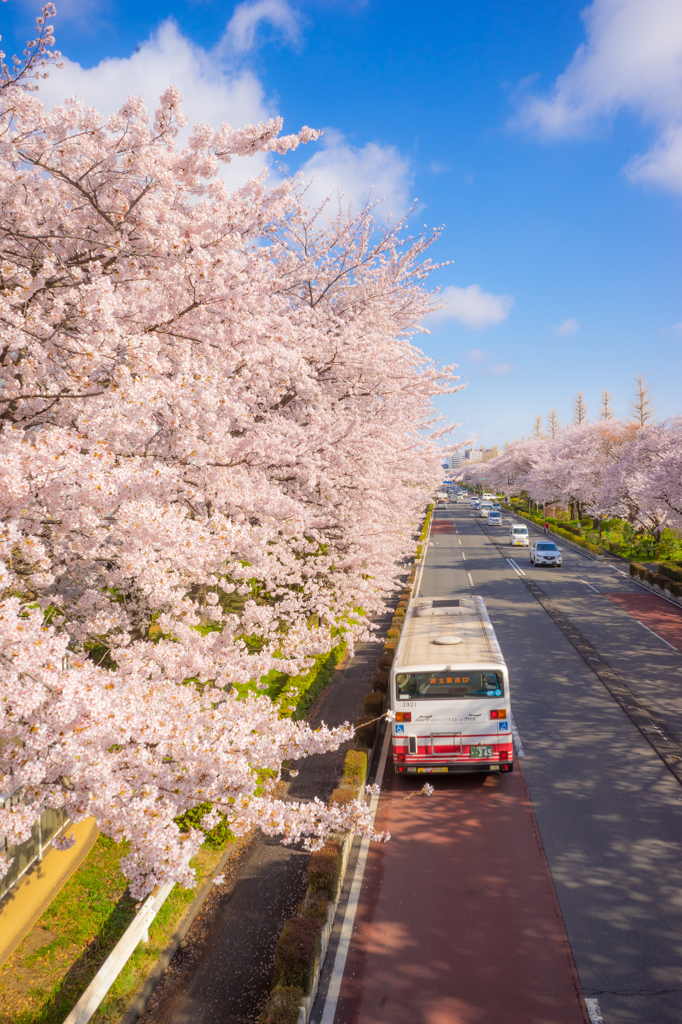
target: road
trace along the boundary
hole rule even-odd
[[[452,511],[458,535],[433,535],[419,589],[424,597],[476,593],[484,597],[510,670],[513,715],[524,753],[513,775],[493,779],[433,778],[436,795],[403,800],[415,783],[386,773],[376,823],[395,832],[391,844],[371,848],[337,1003],[334,1007],[329,982],[342,963],[328,964],[312,1020],[326,1024],[493,1024],[547,1024],[584,1019],[574,991],[573,962],[593,1021],[600,1011],[605,1024],[679,1024],[682,1019],[682,786],[581,655],[579,645],[596,652],[641,707],[651,713],[670,743],[682,742],[682,652],[682,612],[634,584],[616,562],[600,563],[565,545],[562,570],[529,566],[527,549],[506,547],[509,517],[502,528],[488,528],[460,507]],[[545,596],[570,631],[556,623],[527,586],[528,581]]]

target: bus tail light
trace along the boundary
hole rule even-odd
[[[395,761],[404,761],[406,757],[404,748],[394,748],[393,756]]]
[[[499,758],[502,760],[507,760],[509,756],[508,751],[504,750],[499,752]]]
[[[396,712],[396,722],[411,722],[411,712]]]
[[[506,709],[500,709],[496,710],[490,710],[490,719],[493,720],[501,719],[506,719],[507,715],[506,713]]]

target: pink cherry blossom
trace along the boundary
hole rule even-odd
[[[152,119],[136,96],[107,119],[75,98],[48,112],[31,88],[52,43],[49,6],[25,65],[3,70],[0,116],[0,624],[0,788],[25,798],[0,814],[0,832],[13,845],[26,839],[42,807],[62,807],[74,822],[93,815],[103,833],[131,844],[124,865],[136,897],[169,880],[192,885],[191,859],[204,837],[201,828],[181,833],[175,820],[190,808],[210,803],[202,830],[224,815],[237,835],[253,828],[314,847],[330,832],[354,829],[373,835],[366,804],[285,803],[274,796],[283,761],[333,750],[353,735],[350,726],[314,729],[286,718],[256,686],[271,669],[296,675],[339,642],[366,639],[414,548],[416,523],[440,474],[440,439],[446,430],[431,401],[460,387],[451,367],[435,367],[412,342],[437,299],[424,288],[430,234],[406,238],[403,225],[381,229],[370,206],[356,214],[308,211],[298,178],[268,186],[264,175],[231,192],[218,175],[222,163],[257,152],[284,152],[319,136],[309,128],[283,138],[279,120],[243,128],[194,126],[183,149],[176,140],[183,121],[178,90],[167,88]]]

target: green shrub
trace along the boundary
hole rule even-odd
[[[274,989],[259,1019],[259,1024],[297,1024],[299,1016],[300,1007],[304,994],[301,989],[293,986],[278,985]]]
[[[376,738],[377,724],[370,716],[363,716],[359,718],[355,724],[356,739],[364,746],[369,748],[373,747]]]
[[[389,648],[385,647],[383,652],[379,660],[379,667],[389,669],[393,663],[394,657],[394,649]]]
[[[397,627],[392,625],[388,630],[386,634],[388,638],[398,639],[400,635],[400,629]]]
[[[384,694],[387,692],[390,675],[387,669],[378,669],[372,677],[372,686],[373,690]]]
[[[668,562],[663,562],[658,565],[658,570],[660,574],[678,583],[682,582],[682,569],[676,564]]]
[[[405,616],[405,607],[398,606],[395,611],[394,616],[393,622],[401,627]]]
[[[384,699],[382,694],[378,692],[370,692],[365,698],[363,705],[363,713],[370,718],[376,718],[383,714],[384,706]]]
[[[310,893],[323,893],[329,901],[335,900],[337,896],[342,858],[341,843],[327,842],[322,849],[311,854],[308,869],[308,888]],[[354,798],[356,794],[349,790]]]
[[[358,788],[364,784],[366,780],[368,759],[365,751],[355,749],[347,751],[344,762],[343,779],[349,784],[351,784]]]
[[[305,899],[300,909],[300,916],[311,918],[318,921],[323,927],[327,920],[330,901],[325,893],[309,891],[306,895]]]
[[[333,791],[329,799],[329,804],[335,804],[342,808],[357,798],[357,794],[356,789],[343,783]]]
[[[294,987],[307,994],[311,991],[316,961],[320,953],[320,943],[321,927],[319,921],[309,917],[297,917],[286,921],[275,950],[275,967],[274,978],[277,985]]]
[[[636,576],[643,580],[644,567],[641,564],[632,562],[629,567],[630,574],[631,578]]]

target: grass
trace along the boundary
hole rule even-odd
[[[0,970],[0,1024],[61,1024],[127,928],[136,913],[135,901],[128,895],[127,881],[118,868],[126,849],[101,835],[89,854],[6,964]],[[155,964],[197,892],[175,886],[149,929],[149,944],[138,946],[92,1019],[95,1024],[116,1024]],[[308,671],[297,676],[273,671],[263,678],[269,687],[263,693],[281,704],[281,715],[297,720],[303,718],[324,686],[330,681],[346,647],[345,643],[318,657]],[[231,838],[227,827],[218,825],[191,864],[197,869],[197,888],[215,867]],[[202,816],[209,807],[203,805],[185,816]],[[241,694],[255,689],[255,683],[236,688]]]
[[[0,971],[0,1024],[61,1024],[133,919],[137,907],[127,890],[127,881],[119,870],[119,862],[125,851],[110,839],[100,836],[86,859],[59,893],[34,927]],[[160,955],[195,892],[175,887],[150,928],[150,943],[136,950],[93,1019],[101,1024],[112,1024],[119,1019],[126,1005]],[[204,848],[193,862],[200,884],[221,856],[221,851]]]

